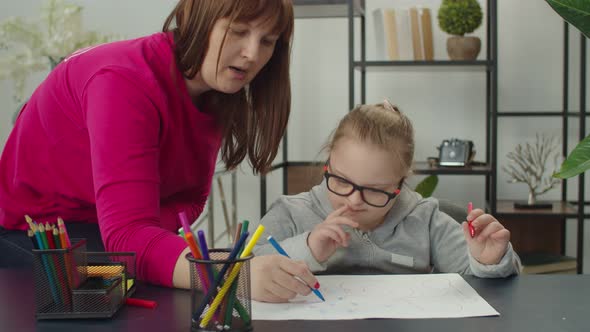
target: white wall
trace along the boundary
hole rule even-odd
[[[399,69],[367,74],[367,102],[380,102],[385,96],[401,107],[413,120],[417,134],[416,160],[437,155],[435,148],[443,138],[456,137],[474,140],[477,151],[477,160],[485,157],[484,123],[485,119],[485,72],[476,70],[440,69]],[[292,70],[293,110],[289,126],[289,160],[309,160],[318,158],[318,151],[337,121],[348,110],[347,39],[347,19],[298,19],[296,23]],[[499,111],[558,111],[561,105],[562,21],[543,1],[533,0],[510,1],[500,0],[498,6]],[[105,0],[98,1],[75,0],[84,7],[85,27],[130,38],[158,31],[176,0],[127,0],[123,1]],[[507,164],[505,156],[516,144],[533,139],[536,132],[560,134],[561,130],[557,119],[526,118],[501,118],[499,122],[499,166]],[[462,203],[472,200],[478,207],[484,204],[484,178],[480,176],[443,176],[435,194]],[[239,173],[238,219],[259,219],[259,182],[246,164]],[[446,59],[445,42],[446,36],[438,27],[435,14],[441,0],[367,0],[367,13],[378,7],[397,7],[418,3],[433,8],[435,59]],[[0,85],[0,147],[4,144],[11,127],[10,119],[16,106],[11,99],[11,85],[4,80]],[[39,1],[35,0],[0,1],[0,21],[12,15],[37,17]],[[578,110],[579,52],[579,36],[572,32],[570,62],[571,70],[570,85],[571,109]],[[527,192],[524,185],[508,184],[506,175],[499,169],[498,198],[525,199]],[[281,193],[281,171],[269,176],[269,204]],[[367,59],[375,59],[375,46],[372,17],[367,15]],[[569,222],[567,253],[575,253],[575,223]],[[586,227],[585,267],[590,265],[590,227]],[[570,150],[577,141],[577,124],[574,118],[570,123]],[[570,200],[577,196],[577,179],[570,181],[568,192]],[[221,228],[223,219],[217,198],[216,214],[217,229]],[[484,45],[479,59],[485,55],[485,30],[481,27],[474,34],[483,38]],[[560,190],[556,189],[540,199],[559,199]],[[32,79],[29,87],[31,91],[45,76],[41,74]],[[230,193],[229,178],[225,188],[226,196]],[[410,182],[417,183],[419,176]]]

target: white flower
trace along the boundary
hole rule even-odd
[[[102,35],[92,31],[84,31],[82,24],[82,7],[62,0],[46,0],[42,8],[41,18],[38,22],[32,23],[26,21],[20,17],[11,17],[0,23],[0,79],[12,79],[14,84],[14,99],[18,102],[22,102],[25,98],[25,88],[26,80],[30,73],[51,69],[50,57],[53,61],[59,61],[76,50],[85,47],[110,41],[114,36]]]

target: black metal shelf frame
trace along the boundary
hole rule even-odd
[[[586,135],[585,119],[590,115],[586,110],[586,38],[580,33],[580,112],[572,112],[569,108],[569,25],[564,21],[563,91],[562,111],[533,111],[529,112],[515,111],[498,111],[498,59],[497,0],[486,0],[486,43],[486,59],[473,61],[449,61],[445,60],[425,61],[366,61],[365,0],[294,0],[295,12],[298,18],[316,18],[347,17],[348,25],[348,42],[349,110],[355,106],[355,95],[356,71],[359,71],[360,85],[360,103],[366,103],[366,73],[375,70],[381,70],[389,68],[455,68],[462,67],[467,68],[484,69],[486,77],[486,120],[485,124],[486,150],[485,167],[476,170],[464,169],[453,169],[418,167],[414,173],[419,174],[476,175],[485,176],[485,196],[490,214],[497,215],[497,154],[498,118],[503,117],[562,117],[562,151],[565,156],[568,150],[568,118],[579,118],[579,139],[582,140]],[[566,213],[557,215],[577,219],[577,273],[583,273],[584,222],[590,215],[584,211],[584,204],[577,204],[577,213]],[[298,162],[288,161],[288,138],[286,133],[283,140],[282,162],[273,166],[271,171],[283,169],[283,193],[287,192],[288,185],[286,167],[291,166],[316,166],[317,162],[298,161]],[[267,199],[266,176],[260,175],[260,209],[261,217],[266,211]],[[355,61],[355,20],[360,20],[360,59]],[[577,202],[585,202],[584,173],[579,176]],[[561,200],[567,202],[567,180],[563,180]],[[500,213],[500,216],[528,215],[525,213]],[[557,216],[549,212],[546,216]]]

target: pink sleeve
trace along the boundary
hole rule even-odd
[[[186,246],[181,238],[169,230],[163,229],[163,225],[175,223],[174,213],[160,213],[159,145],[160,115],[145,89],[150,87],[150,82],[142,82],[142,89],[135,85],[141,78],[131,78],[134,73],[116,72],[104,72],[94,77],[86,87],[83,101],[84,113],[89,135],[94,188],[99,225],[106,251],[132,251],[136,253],[136,270],[138,278],[153,283],[172,287],[172,277],[177,259]]]

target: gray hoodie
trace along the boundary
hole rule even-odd
[[[260,221],[266,228],[265,235],[260,240],[253,252],[257,255],[278,254],[266,239],[266,235],[272,235],[281,245],[292,259],[305,261],[313,273],[338,274],[389,273],[393,274],[410,273],[428,273],[432,272],[470,274],[480,277],[503,277],[519,273],[521,268],[520,260],[510,244],[504,256],[497,265],[483,265],[471,257],[460,223],[438,209],[438,200],[431,198],[425,199],[405,185],[393,206],[387,214],[383,223],[371,232],[364,232],[344,226],[345,230],[351,234],[350,246],[339,248],[327,261],[320,263],[314,258],[307,244],[307,238],[312,229],[324,220],[333,210],[328,200],[325,181],[310,191],[291,196],[283,196],[273,203],[268,212]]]

